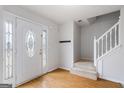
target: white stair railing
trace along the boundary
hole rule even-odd
[[[95,36],[94,39],[94,65],[96,66],[97,65],[97,61],[103,57],[114,49],[120,45],[120,41],[119,36],[120,38],[119,32],[120,28],[119,30],[119,22],[118,22],[114,25],[107,31],[101,36],[100,36],[97,40]]]

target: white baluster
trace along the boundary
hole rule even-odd
[[[98,45],[98,59],[100,57],[99,52],[99,48],[100,50],[99,45],[99,40],[97,41]]]
[[[120,40],[121,36],[120,27],[120,21],[119,19],[118,30],[118,44],[122,43],[121,42],[121,38]]]
[[[97,44],[96,40],[96,36],[94,36],[94,64],[96,67],[97,62],[96,64],[96,42]]]
[[[95,36],[94,39],[94,62],[96,59],[96,61],[100,59],[105,55],[111,51],[113,47],[114,49],[119,43],[120,45],[120,32],[119,34],[120,30],[119,32],[120,29],[119,22],[118,22],[113,26],[100,37],[99,37],[97,40]],[[115,34],[114,39],[116,40],[112,40],[113,38],[112,39],[113,32],[111,31],[115,31]],[[105,47],[104,44],[104,36],[105,38]],[[96,47],[96,43],[98,46],[99,47]],[[105,48],[105,54],[104,51],[104,46]],[[108,38],[109,40],[111,42],[108,42]],[[118,32],[117,29],[117,25],[118,27]],[[114,43],[114,47],[112,46]],[[117,35],[118,33],[118,37]],[[109,43],[109,47],[108,45]]]
[[[117,45],[117,24],[115,27],[115,43],[114,41],[115,44],[115,48]]]
[[[103,47],[104,49],[103,44],[103,39],[104,35],[101,39],[101,56],[105,53],[102,51],[104,51]]]
[[[112,48],[112,29],[110,32],[110,51]]]
[[[105,53],[107,53],[107,48],[108,50],[107,43],[107,34],[104,36],[106,37],[105,40],[106,45],[105,49]]]

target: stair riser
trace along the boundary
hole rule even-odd
[[[90,73],[82,72],[84,71],[79,71],[71,70],[71,73],[79,76],[91,79],[96,80],[97,80],[97,74]]]
[[[97,74],[97,72],[93,70],[83,69],[77,68],[73,68],[70,70],[75,71],[82,72],[86,73]]]
[[[86,69],[90,71],[96,71],[96,69],[83,67],[75,67],[78,68],[86,70],[84,69]]]
[[[96,72],[96,69],[83,68],[79,67],[74,67],[71,69],[76,70],[76,68],[79,69],[81,69],[81,71],[87,71]]]

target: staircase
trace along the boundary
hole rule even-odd
[[[80,61],[75,63],[74,64],[74,65],[70,72],[73,74],[87,78],[95,80],[97,80],[97,73],[93,62],[89,61]]]
[[[75,74],[79,76],[85,77],[90,79],[97,80],[98,74],[97,67],[98,69],[98,62],[108,54],[114,50],[118,47],[120,46],[120,36],[119,29],[120,31],[119,24],[119,20],[117,23],[113,25],[110,29],[103,34],[103,35],[96,39],[96,37],[94,37],[94,60],[93,62],[89,61],[80,61],[73,64],[73,67],[70,72],[73,74]]]
[[[114,25],[107,31],[101,36],[100,36],[97,40],[95,36],[94,39],[94,64],[97,68],[97,64],[99,60],[100,60],[108,54],[114,50],[118,47],[120,46],[120,36],[119,29],[120,31],[119,25],[119,21]]]

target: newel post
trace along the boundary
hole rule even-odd
[[[96,36],[94,36],[94,66],[96,66]]]
[[[119,37],[119,41],[118,42],[120,46],[121,42],[121,16],[119,16],[119,25],[118,23],[119,28],[118,32],[119,34],[118,39]]]

